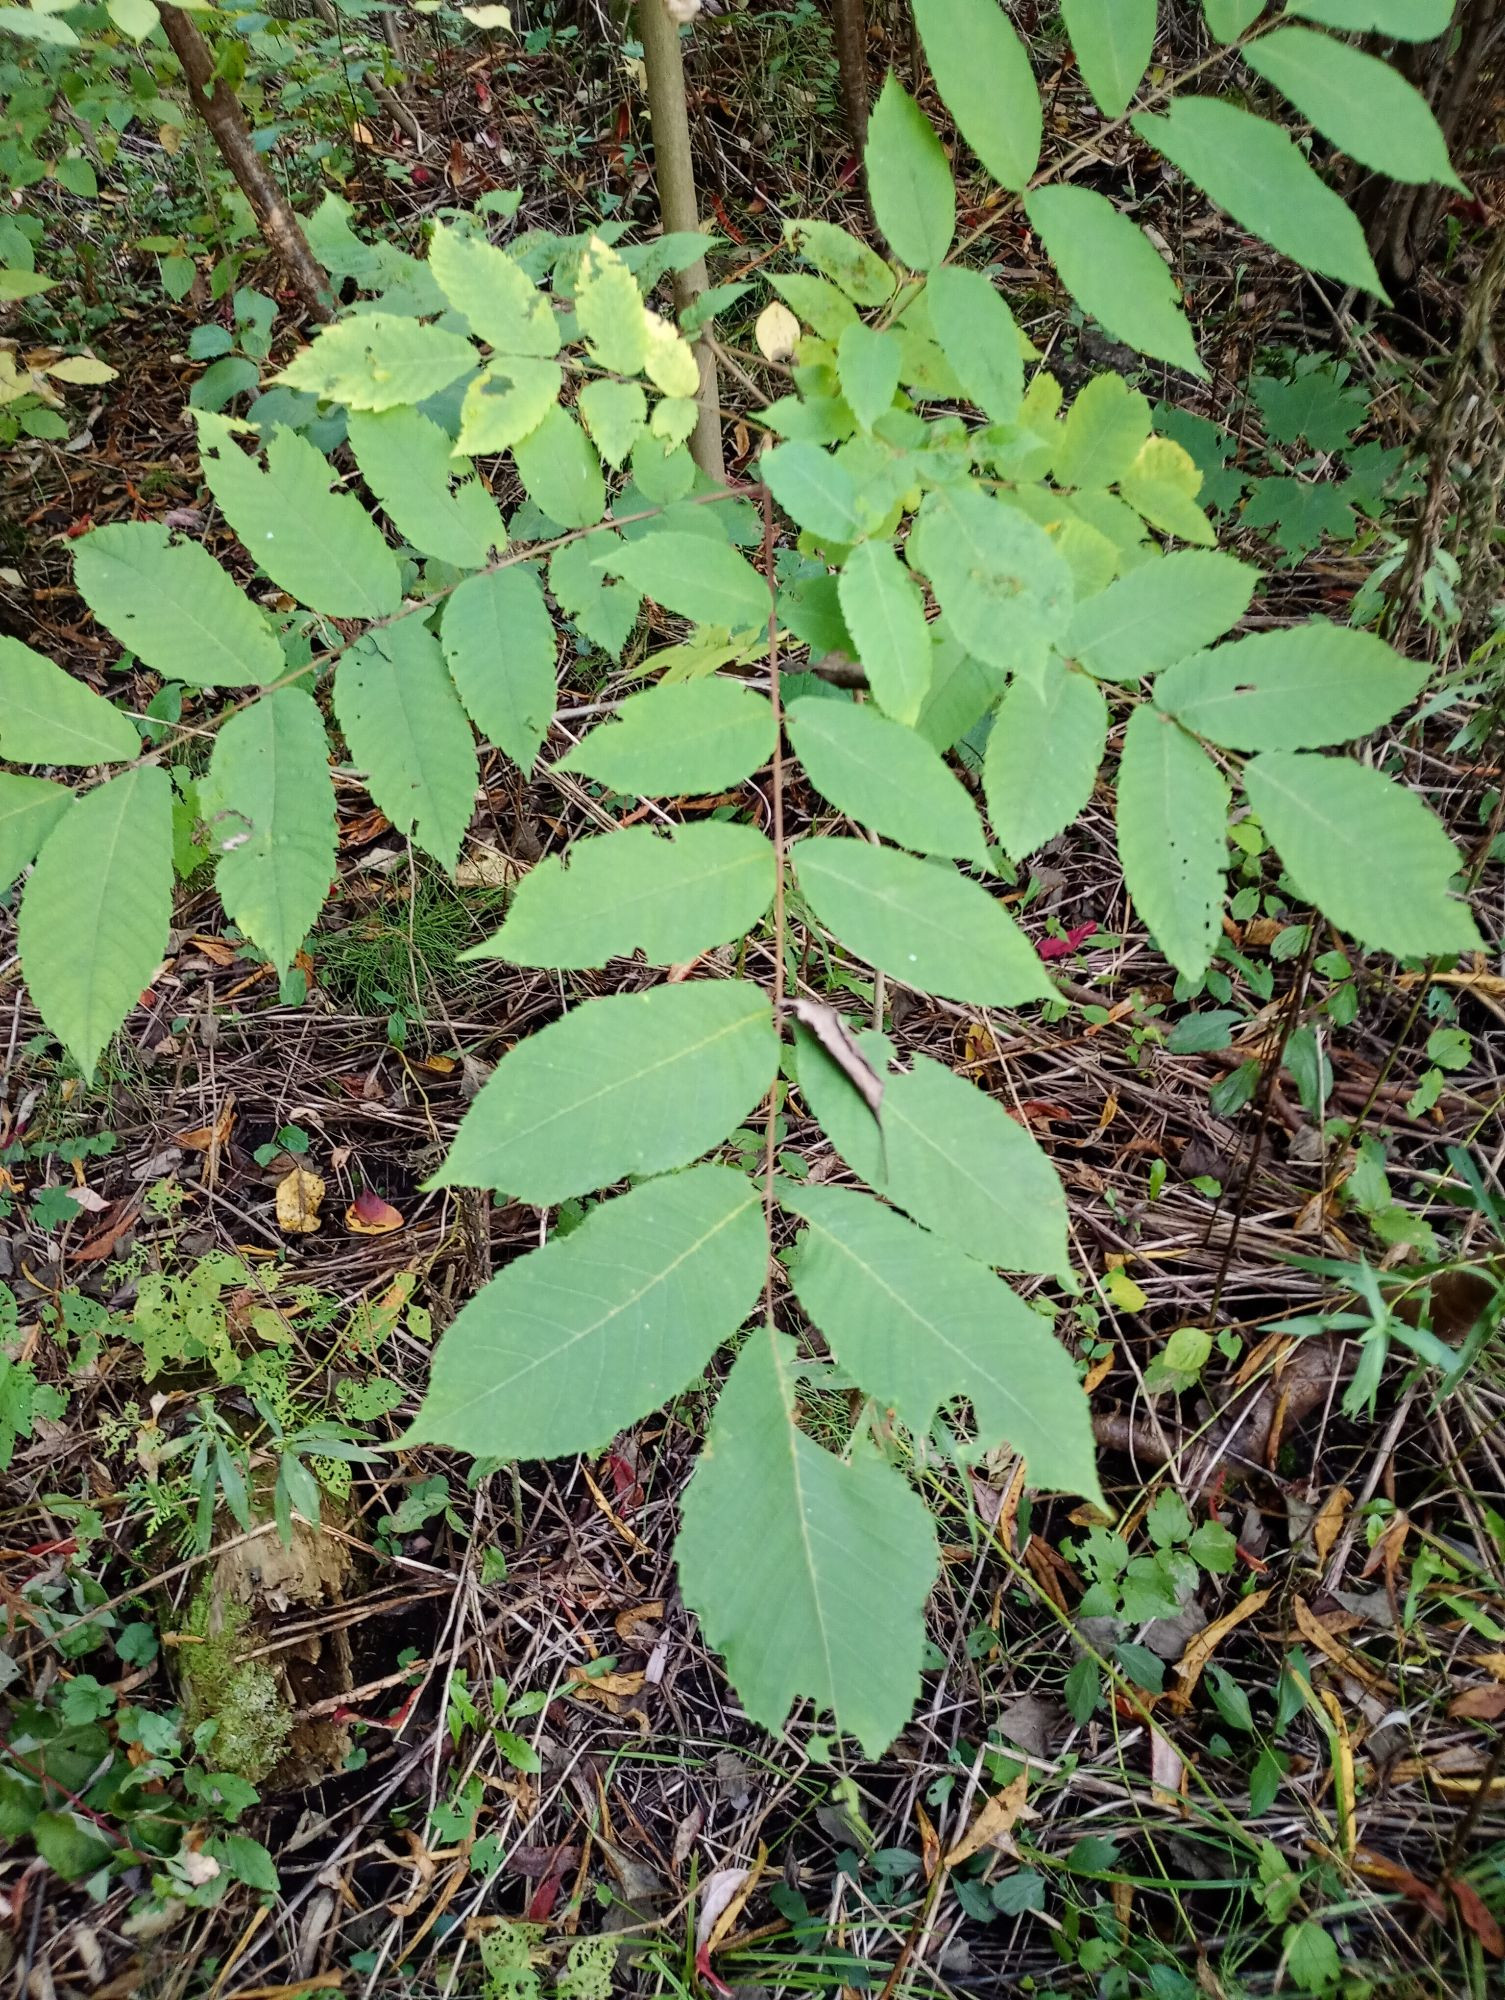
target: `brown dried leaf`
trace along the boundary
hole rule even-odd
[[[1335,1487],[1327,1494],[1313,1522],[1313,1540],[1319,1567],[1325,1568],[1331,1551],[1344,1522],[1353,1499],[1351,1490],[1341,1485]]]
[[[827,1004],[797,996],[786,1003],[787,1010],[811,1035],[853,1085],[875,1118],[879,1119],[884,1089],[884,1081],[861,1051],[843,1015]]]
[[[1447,1884],[1456,1904],[1460,1918],[1474,1933],[1485,1950],[1497,1958],[1505,1957],[1505,1933],[1474,1887],[1462,1878],[1449,1877]]]
[[[660,1621],[664,1616],[665,1602],[661,1599],[619,1611],[614,1618],[614,1628],[618,1637],[624,1641],[630,1641],[636,1626],[641,1623]]]
[[[286,1234],[312,1233],[320,1227],[319,1212],[325,1193],[325,1183],[322,1177],[301,1165],[295,1165],[277,1184],[275,1203],[278,1228]]]
[[[1021,1818],[1033,1819],[1037,1816],[1026,1807],[1028,1772],[1022,1772],[1010,1784],[984,1802],[969,1828],[945,1856],[945,1866],[953,1869],[989,1846],[1006,1853],[1016,1852],[1010,1837],[1013,1828]]]
[[[1177,1667],[1178,1683],[1169,1695],[1169,1706],[1174,1713],[1185,1713],[1204,1669],[1224,1637],[1244,1621],[1262,1609],[1272,1593],[1266,1589],[1252,1593],[1227,1614],[1206,1627],[1189,1642]]]
[[[1336,1665],[1370,1691],[1378,1694],[1392,1706],[1400,1706],[1399,1695],[1379,1672],[1362,1656],[1333,1635],[1299,1595],[1291,1599],[1296,1623],[1303,1637],[1318,1648]]]
[[[368,1188],[359,1193],[346,1210],[345,1225],[351,1233],[366,1235],[383,1235],[400,1229],[406,1225],[402,1213]]]
[[[1447,1713],[1451,1718],[1494,1721],[1505,1715],[1505,1685],[1471,1687],[1463,1691],[1449,1706]]]

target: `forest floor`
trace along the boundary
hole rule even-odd
[[[276,1898],[180,1868],[143,1921],[144,1868],[94,1903],[37,1864],[1,1864],[0,1975],[25,1995],[382,1995],[793,1994],[1466,1994],[1498,1992],[1505,1911],[1505,1381],[1500,1344],[1505,987],[1496,956],[1432,980],[1268,915],[1254,852],[1212,986],[1188,996],[1149,943],[1120,885],[1107,788],[1015,885],[1011,906],[1060,978],[1059,1006],[987,1016],[889,991],[809,945],[807,985],[985,1086],[1039,1137],[1068,1188],[1077,1293],[1035,1282],[1087,1369],[1112,1516],[1023,1493],[1017,1462],[916,1466],[944,1544],[921,1708],[887,1758],[854,1763],[799,1718],[776,1740],[750,1726],[677,1594],[670,1550],[709,1397],[691,1392],[594,1461],[496,1466],[390,1445],[425,1384],[433,1337],[486,1276],[541,1235],[538,1211],[422,1187],[496,1057],[562,1005],[558,979],[458,957],[492,928],[517,876],[601,809],[562,772],[528,781],[493,751],[457,884],[399,842],[354,777],[339,775],[340,883],[295,975],[280,988],[192,878],[179,896],[171,952],[91,1088],[69,1073],[25,1001],[0,900],[0,1279],[16,1300],[16,1352],[54,1396],[23,1413],[3,1494],[0,1570],[18,1686],[111,1734],[121,1705],[219,1716],[258,1795],[239,1823],[275,1860]],[[1181,271],[1215,380],[1195,395],[1154,367],[1137,379],[1181,410],[1242,551],[1271,571],[1258,620],[1339,617],[1389,545],[1373,521],[1384,481],[1401,494],[1475,254],[1466,238],[1402,315],[1369,326],[1176,193],[1148,209]],[[498,66],[439,64],[410,92],[426,148],[380,130],[350,197],[364,229],[409,242],[433,208],[522,185],[518,228],[651,215],[640,110],[615,57],[556,34]],[[187,415],[187,334],[215,308],[153,296],[110,329],[111,385],[84,450],[17,449],[5,476],[18,570],[0,572],[0,618],[97,684],[122,685],[68,578],[69,537],[109,519],[162,518],[228,545],[201,492]],[[756,272],[792,214],[861,218],[820,18],[799,9],[703,21],[691,89],[718,283]],[[1434,803],[1481,874],[1480,925],[1500,939],[1500,738],[1482,729],[1489,681],[1422,626],[1411,643],[1437,655],[1437,702],[1383,750]],[[254,1437],[263,1482],[289,1451],[321,1482],[322,1530],[240,1529],[214,1487],[214,1436]],[[1115,354],[1065,315],[1047,268],[1013,221],[984,243],[1025,326],[1069,388]],[[727,401],[755,410],[759,362],[735,317],[723,327]],[[579,646],[563,673],[561,707],[600,701],[616,670]],[[780,1141],[823,1177],[838,1164],[795,1093]],[[377,1454],[352,1466],[320,1449],[335,1423]],[[1090,170],[1120,188],[1144,163],[1127,145]],[[1195,1538],[1213,1515],[1235,1535],[1231,1569]],[[631,989],[645,970],[619,963],[571,993]],[[1046,100],[1065,128],[1084,116],[1073,75]],[[288,1233],[287,1188],[302,1174],[313,1228]],[[210,1395],[223,1342],[254,1361]],[[1076,1616],[1091,1585],[1116,1593],[1114,1616]],[[732,420],[738,469],[757,451],[754,427]],[[796,789],[796,831],[823,809]]]

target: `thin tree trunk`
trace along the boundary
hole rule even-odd
[[[868,115],[867,35],[863,0],[832,0],[833,33],[840,80],[840,91],[847,134],[865,186],[865,155]]]
[[[317,261],[297,219],[263,165],[234,92],[216,71],[213,51],[187,12],[158,1],[166,37],[183,71],[194,108],[202,115],[226,164],[250,204],[264,238],[280,259],[312,318],[326,323],[335,317],[326,273]]]
[[[698,231],[700,224],[691,150],[679,29],[661,0],[637,0],[636,15],[643,53],[654,154],[654,172],[664,232]],[[699,338],[694,343],[700,375],[698,420],[689,447],[696,465],[713,481],[725,483],[725,463],[721,430],[718,372],[714,352],[708,341]],[[683,312],[709,285],[703,256],[672,277],[675,312]]]

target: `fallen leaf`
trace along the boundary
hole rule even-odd
[[[856,1089],[875,1119],[879,1119],[885,1083],[860,1049],[843,1015],[827,1004],[804,998],[796,998],[786,1003],[787,1010],[810,1034]]]
[[[325,1183],[321,1176],[302,1166],[296,1164],[277,1184],[275,1203],[278,1227],[286,1234],[312,1233],[319,1228],[319,1209],[325,1194]]]
[[[1370,1848],[1359,1846],[1352,1857],[1355,1871],[1365,1879],[1381,1883],[1420,1905],[1439,1921],[1446,1920],[1445,1907],[1437,1890],[1400,1864]]]
[[[1159,1806],[1186,1811],[1181,1795],[1186,1788],[1186,1766],[1180,1751],[1163,1731],[1156,1729],[1151,1735],[1151,1774],[1155,1803]]]
[[[1359,1654],[1332,1634],[1299,1595],[1291,1599],[1296,1623],[1303,1637],[1318,1648],[1336,1665],[1369,1690],[1380,1695],[1391,1706],[1400,1706],[1399,1695],[1386,1679]]]
[[[351,1233],[366,1235],[382,1235],[401,1229],[406,1224],[402,1213],[368,1188],[360,1192],[346,1210],[345,1225]],[[320,1181],[319,1190],[322,1197],[323,1185]]]
[[[801,337],[800,323],[792,311],[780,301],[773,301],[761,311],[755,324],[755,338],[759,349],[766,359],[776,362],[789,361]]]
[[[614,1618],[614,1628],[618,1637],[624,1641],[630,1641],[636,1626],[641,1623],[660,1621],[664,1614],[665,1602],[661,1599],[619,1611]]]
[[[946,1868],[955,1868],[987,1847],[1007,1853],[1016,1852],[1009,1836],[1019,1819],[1037,1817],[1026,1805],[1028,1773],[1022,1772],[1010,1784],[984,1802],[967,1831],[953,1846],[945,1857]]]
[[[1096,922],[1088,922],[1074,927],[1062,938],[1048,937],[1040,941],[1037,946],[1038,957],[1047,961],[1068,956],[1078,949],[1086,939],[1094,933],[1097,927]]]
[[[1470,1664],[1484,1669],[1505,1683],[1505,1651],[1490,1651],[1473,1656]]]
[[[1505,1685],[1471,1687],[1465,1690],[1450,1704],[1447,1713],[1451,1718],[1495,1721],[1505,1715]]]
[[[752,1866],[719,1869],[707,1876],[701,1886],[696,1929],[697,1952],[708,1956],[730,1932],[745,1905],[763,1866],[764,1851],[760,1850],[759,1856]]]
[[[1460,1918],[1474,1933],[1485,1950],[1497,1958],[1505,1957],[1505,1933],[1474,1887],[1462,1878],[1448,1877],[1447,1886],[1457,1906]]]
[[[938,1833],[922,1805],[916,1800],[915,1807],[916,1822],[921,1836],[922,1867],[924,1878],[927,1883],[933,1879],[941,1863],[941,1851]]]
[[[493,846],[477,844],[456,867],[453,876],[455,885],[462,888],[500,889],[514,885],[527,870],[522,863]]]
[[[1330,1688],[1320,1690],[1320,1698],[1332,1726],[1334,1778],[1340,1847],[1346,1856],[1352,1856],[1355,1844],[1355,1763],[1351,1738],[1340,1700]]]
[[[1169,1695],[1169,1706],[1174,1713],[1185,1713],[1204,1669],[1225,1636],[1262,1608],[1272,1594],[1269,1588],[1253,1593],[1238,1604],[1234,1609],[1206,1627],[1189,1642],[1177,1666],[1177,1685]]]
[[[176,1135],[175,1143],[190,1150],[208,1151],[212,1149],[222,1149],[228,1142],[234,1122],[235,1096],[229,1092],[212,1123]]]
[[[1318,1566],[1325,1567],[1334,1543],[1343,1524],[1353,1499],[1351,1490],[1341,1485],[1333,1488],[1326,1496],[1313,1523],[1312,1531]]]

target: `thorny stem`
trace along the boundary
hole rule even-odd
[[[775,866],[773,917],[774,964],[772,994],[775,1023],[781,1030],[785,983],[785,882],[784,781],[781,691],[774,553],[775,528],[771,496],[766,486],[761,489],[763,567],[770,594],[769,619],[769,694],[775,730],[770,776],[770,797]],[[765,1126],[764,1196],[768,1264],[764,1305],[768,1323],[772,1327],[774,1279],[773,1253],[779,1078],[776,1073],[769,1090]]]

